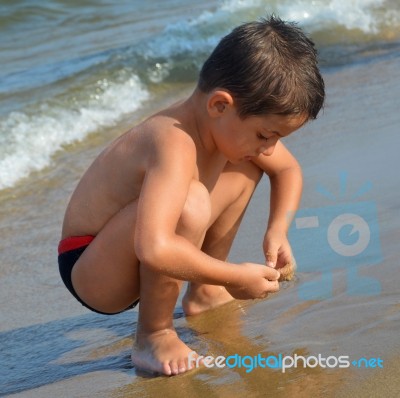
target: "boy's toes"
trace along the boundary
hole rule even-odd
[[[172,375],[177,375],[179,373],[179,369],[177,361],[171,361],[170,363],[170,367]]]
[[[161,373],[165,374],[165,375],[169,376],[173,374],[172,370],[170,366],[170,362],[168,361],[166,361],[162,363],[161,369]]]
[[[186,372],[187,368],[187,366],[185,360],[180,360],[178,363],[178,367],[179,373],[183,373]]]

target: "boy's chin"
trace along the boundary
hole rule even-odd
[[[243,158],[239,159],[229,159],[228,157],[228,160],[231,164],[236,165],[240,164],[244,162],[244,159]]]
[[[252,161],[255,157],[251,156],[246,156],[242,157],[238,159],[237,158],[235,162],[231,161],[231,163],[238,164],[240,163]]]
[[[227,156],[225,155],[226,160],[232,164],[237,165],[241,164],[245,162],[248,162],[256,158],[252,156],[245,156],[239,157]]]

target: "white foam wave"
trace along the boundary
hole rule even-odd
[[[51,107],[46,104],[41,105],[34,115],[20,112],[13,112],[4,120],[0,122],[1,149],[0,154],[0,189],[11,187],[20,179],[27,176],[33,171],[40,170],[49,165],[53,154],[67,144],[84,139],[88,134],[100,128],[112,125],[124,114],[134,111],[149,97],[149,93],[143,86],[137,76],[133,75],[128,80],[118,83],[110,83],[105,79],[98,82],[98,94],[94,94],[86,104],[73,108]]]
[[[400,9],[398,4],[398,0],[304,0],[226,0],[221,3],[220,11],[233,13],[243,10],[251,9],[257,13],[260,18],[265,14],[277,13],[282,19],[295,21],[307,26],[311,31],[328,28],[332,26],[342,26],[349,30],[358,29],[367,34],[377,34],[382,27],[397,27],[400,23]]]
[[[321,30],[330,32],[334,36],[337,27],[343,27],[349,30],[357,29],[366,34],[378,34],[383,27],[399,26],[400,20],[400,11],[387,2],[391,0],[262,0],[223,0],[214,12],[206,11],[190,20],[184,20],[167,26],[162,34],[147,42],[137,51],[148,63],[148,77],[152,82],[157,83],[164,80],[176,66],[176,59],[180,57],[190,58],[194,62],[201,64],[203,60],[202,54],[208,54],[215,46],[221,37],[227,33],[235,26],[246,21],[256,19],[274,13],[284,19],[298,22],[302,26],[306,26],[309,33]]]
[[[205,11],[193,19],[187,20],[183,20],[177,23],[167,25],[162,34],[147,42],[138,52],[146,61],[157,60],[148,70],[148,77],[152,82],[157,83],[165,79],[176,66],[174,59],[179,57],[186,56],[199,65],[205,60],[198,54],[207,55],[215,47],[222,36],[226,34],[236,25],[240,24],[244,21],[243,16],[247,15],[260,6],[260,0],[223,0],[215,11]],[[164,60],[159,62],[160,58]]]
[[[367,34],[377,34],[380,30],[382,26],[398,23],[400,15],[400,11],[385,7],[386,1],[382,0],[297,0],[288,2],[279,2],[277,5],[277,11],[282,18],[299,22],[300,24],[305,25],[312,31],[317,30],[323,30],[333,26],[342,26],[349,30],[358,29]]]
[[[296,21],[302,24],[306,24],[318,29],[323,28],[326,24],[330,24],[343,26],[349,29],[359,29],[366,33],[376,34],[382,25],[398,25],[400,21],[400,8],[398,7],[397,0],[393,1],[389,0],[280,0],[224,0],[220,8],[221,11],[233,13],[243,10],[250,9],[257,10],[260,18],[265,14],[276,13],[284,19]]]

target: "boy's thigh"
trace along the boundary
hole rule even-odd
[[[71,277],[73,286],[79,297],[91,307],[103,312],[117,312],[126,308],[139,297],[140,287],[139,262],[134,249],[135,228],[138,206],[137,199],[122,209],[111,218],[86,249],[73,268]],[[177,232],[196,243],[204,235],[211,212],[209,192],[201,183],[193,180],[189,188],[188,196],[178,224]]]
[[[122,310],[139,297],[139,263],[134,250],[134,236],[137,206],[137,200],[128,205],[111,218],[83,253],[72,270],[72,283],[77,293],[83,301],[97,310],[104,312],[117,312]]]
[[[212,215],[211,213],[210,226],[225,212],[229,209],[229,212],[237,212],[242,213],[250,200],[255,189],[264,172],[256,165],[250,161],[235,164],[228,162],[220,176],[215,186],[210,193]]]

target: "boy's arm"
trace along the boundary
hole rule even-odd
[[[299,205],[302,191],[302,173],[300,165],[295,158],[279,140],[272,155],[270,156],[259,155],[254,161],[269,176],[271,187],[270,208],[270,212],[267,230],[264,239],[263,247],[268,265],[280,268],[292,261],[292,255],[290,246],[287,238],[287,234],[290,224]]]
[[[161,133],[154,137],[150,146],[151,155],[148,164],[138,204],[134,246],[137,257],[143,266],[147,266],[159,273],[178,279],[243,289],[238,295],[243,294],[242,298],[264,297],[268,291],[276,291],[279,273],[269,267],[248,263],[241,266],[224,262],[213,258],[207,255],[186,239],[175,232],[185,204],[190,184],[194,177],[196,169],[196,148],[191,139],[180,131],[171,131],[167,133]]]

